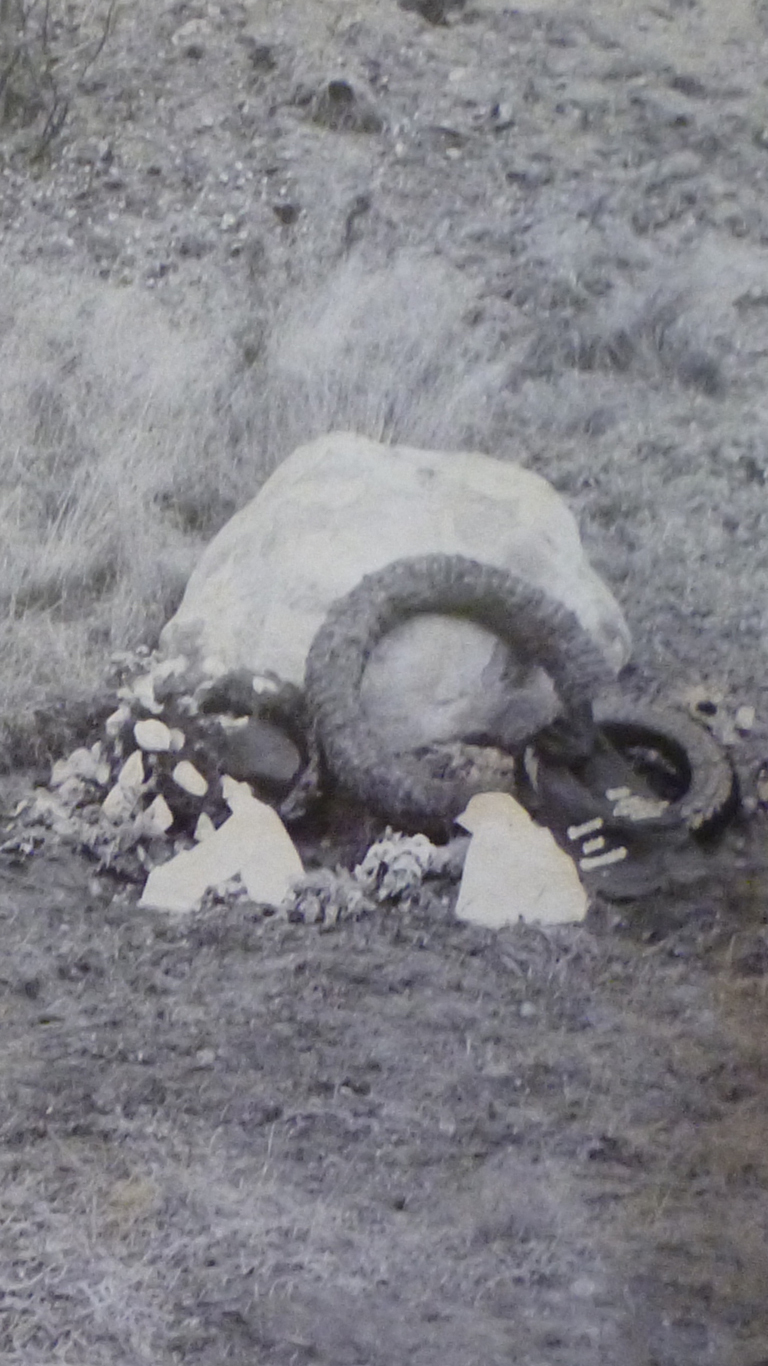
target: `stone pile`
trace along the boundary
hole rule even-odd
[[[113,666],[121,681],[114,692],[116,705],[99,738],[54,764],[48,786],[36,789],[16,808],[14,832],[1,848],[7,854],[28,854],[52,837],[85,849],[103,866],[139,882],[157,864],[210,836],[230,814],[225,779],[249,783],[257,799],[277,803],[292,789],[306,759],[301,747],[300,696],[297,689],[283,689],[276,678],[240,673],[218,674],[191,670],[185,658],[160,659],[141,652],[113,657]],[[279,710],[282,724],[272,719]]]
[[[388,831],[352,870],[323,868],[306,871],[272,805],[291,789],[305,761],[300,734],[300,700],[297,690],[281,686],[274,677],[255,676],[244,670],[212,676],[193,671],[184,657],[161,659],[142,651],[112,657],[120,682],[115,691],[116,706],[93,745],[80,747],[53,765],[48,786],[38,787],[14,809],[9,834],[0,847],[5,860],[20,862],[49,847],[64,844],[89,854],[99,870],[143,886],[141,906],[182,913],[210,903],[249,903],[298,921],[331,925],[389,905],[410,906],[419,898],[425,879],[459,875],[465,840],[438,850],[424,835],[408,836]],[[271,719],[280,710],[281,726]]]

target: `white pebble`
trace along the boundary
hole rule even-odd
[[[216,833],[216,828],[210,816],[205,812],[201,812],[196,824],[194,834],[194,840],[200,843]]]
[[[177,785],[192,796],[202,797],[208,792],[208,782],[190,761],[182,760],[174,768],[172,776]]]
[[[570,841],[574,841],[596,832],[602,829],[604,823],[602,817],[596,817],[579,825],[569,827],[567,831],[567,836]]]
[[[101,809],[105,817],[113,823],[118,824],[128,819],[132,814],[135,802],[131,800],[126,792],[118,783],[110,791],[105,798]]]
[[[134,735],[136,742],[142,750],[149,752],[168,752],[171,747],[171,729],[161,721],[154,719],[148,719],[137,722],[134,727]]]
[[[596,853],[605,848],[606,842],[604,836],[599,836],[593,839],[585,841],[582,847],[582,851],[584,855],[591,855]]]
[[[138,795],[145,780],[144,760],[140,750],[136,750],[129,757],[122,766],[118,775],[117,783],[123,790],[132,792]]]
[[[152,677],[154,682],[163,682],[172,677],[179,676],[183,677],[188,668],[188,661],[185,655],[181,655],[157,662],[152,668]]]
[[[616,818],[627,818],[636,822],[660,817],[668,807],[669,803],[661,799],[646,797],[636,794],[616,802],[613,813]]]
[[[277,681],[273,678],[266,675],[262,675],[256,674],[253,679],[252,684],[255,693],[260,694],[276,694],[279,690],[279,686]]]
[[[70,754],[68,758],[56,762],[53,766],[49,785],[54,788],[60,787],[67,781],[72,778],[97,781],[100,768],[98,758],[94,756],[91,750],[84,748],[78,748]]]
[[[163,705],[157,701],[154,691],[154,681],[151,673],[137,678],[133,682],[129,690],[129,696],[136,699],[145,709],[157,715],[163,711]]]
[[[580,868],[586,871],[615,863],[624,860],[627,856],[627,849],[623,846],[606,853],[592,857],[581,858],[579,862]]]
[[[755,707],[748,705],[743,705],[738,707],[734,719],[735,726],[738,732],[742,734],[746,734],[750,733],[754,726],[755,720]]]
[[[131,715],[130,708],[126,705],[122,705],[106,719],[104,730],[106,734],[109,738],[115,738],[130,719]]]
[[[137,832],[147,838],[157,838],[166,833],[173,823],[174,817],[164,798],[161,794],[156,797],[148,808],[137,817],[136,826]]]
[[[144,763],[141,750],[133,752],[122,766],[116,783],[102,802],[102,812],[111,822],[120,823],[131,817],[139,798],[144,784]]]

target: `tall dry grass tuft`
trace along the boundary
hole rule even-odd
[[[475,290],[465,278],[439,261],[404,255],[391,264],[368,269],[361,258],[346,260],[312,291],[297,290],[273,316],[264,361],[263,414],[267,448],[280,458],[303,441],[333,429],[352,429],[376,441],[409,443],[432,449],[458,449],[488,444],[492,413],[507,367],[489,357],[485,334],[472,326]]]
[[[237,502],[241,492],[220,434],[230,358],[216,340],[200,330],[175,328],[151,297],[134,290],[117,290],[74,279],[64,283],[30,268],[0,280],[0,537],[2,542],[0,716],[28,715],[58,694],[81,695],[96,686],[108,651],[152,638],[179,597],[200,540]],[[176,493],[193,471],[200,524],[190,533],[176,507]]]

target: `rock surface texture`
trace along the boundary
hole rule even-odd
[[[519,466],[476,453],[423,451],[401,446],[387,447],[350,433],[332,433],[296,450],[211,542],[191,577],[181,607],[162,632],[163,649],[218,661],[218,667],[273,671],[282,679],[302,684],[308,650],[332,603],[352,590],[364,576],[408,555],[460,554],[515,573],[572,610],[617,673],[631,651],[628,628],[614,597],[586,560],[574,517],[547,480]],[[531,716],[531,729],[549,719],[555,707],[552,691],[539,670],[527,668],[486,626],[426,613],[394,628],[373,651],[361,689],[370,715],[395,747],[406,748],[432,740],[448,740],[479,730],[515,687]]]

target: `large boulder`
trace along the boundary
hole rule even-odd
[[[163,632],[160,645],[167,654],[185,654],[210,673],[243,667],[302,685],[308,649],[332,602],[356,587],[362,577],[402,557],[435,553],[458,554],[512,571],[571,608],[617,674],[631,652],[629,631],[617,602],[586,560],[574,517],[549,482],[526,469],[477,453],[436,452],[381,445],[351,433],[332,433],[297,449],[272,475],[255,498],[227,523],[206,549],[190,579],[182,604]],[[465,620],[425,614],[397,626],[373,651],[363,683],[364,704],[394,748],[479,733],[515,691],[520,707],[530,710],[532,731],[556,711],[553,690],[541,671],[524,666],[488,629]]]

